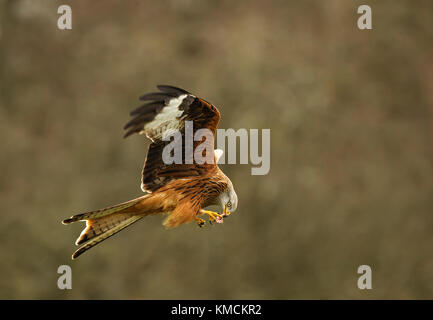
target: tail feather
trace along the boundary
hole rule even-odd
[[[77,241],[77,244],[87,242],[87,243],[72,254],[72,259],[76,259],[82,254],[94,246],[105,240],[135,222],[139,220],[144,217],[141,215],[139,216],[130,216],[112,227],[104,231],[98,235],[94,236],[90,238],[87,238],[80,243],[81,236],[82,237],[84,232],[88,229],[88,227],[85,229],[80,237]]]
[[[73,254],[72,258],[75,259],[80,255],[89,249],[120,231],[145,216],[148,213],[145,211],[146,205],[143,205],[142,200],[148,195],[135,199],[113,206],[98,210],[75,215],[62,221],[63,224],[68,224],[79,221],[86,221],[86,227],[82,232],[76,242],[76,245],[85,244]]]
[[[134,199],[117,205],[97,210],[75,215],[69,218],[62,221],[63,224],[69,224],[78,221],[82,221],[84,220],[100,218],[111,214],[116,213],[133,206],[139,202],[143,199],[143,197],[139,197],[141,198]]]
[[[114,213],[100,218],[94,219],[90,219],[86,220],[86,228],[82,232],[77,240],[75,244],[80,245],[104,233],[109,230],[113,229],[113,228],[134,216],[133,214],[118,213]]]

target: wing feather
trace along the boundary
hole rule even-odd
[[[163,149],[171,142],[162,140],[163,135],[178,129],[182,135],[182,155],[185,155],[185,121],[193,121],[193,135],[197,130],[205,128],[208,129],[213,133],[212,137],[207,137],[206,141],[212,144],[210,150],[213,150],[215,132],[220,119],[220,114],[216,107],[204,100],[195,96],[184,89],[166,85],[158,85],[157,88],[162,92],[155,92],[146,94],[141,96],[139,100],[150,101],[135,109],[130,113],[133,118],[125,125],[124,129],[127,130],[125,137],[135,133],[144,133],[153,141],[149,147],[142,174],[142,187],[143,191],[153,192],[170,181],[176,179],[200,175],[205,171],[209,169],[207,164],[199,165],[195,163],[191,164],[175,164],[167,165],[163,162],[162,155]],[[199,145],[202,141],[194,141],[193,150]]]

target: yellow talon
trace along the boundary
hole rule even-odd
[[[205,224],[205,220],[204,220],[200,218],[196,217],[195,219],[197,223],[197,224],[201,229]]]
[[[223,217],[223,216],[215,212],[210,211],[206,210],[201,210],[202,215],[203,214],[207,214],[209,216],[209,220],[210,222],[217,221],[217,222],[221,220]]]

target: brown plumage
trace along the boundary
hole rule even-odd
[[[217,162],[221,152],[214,153],[214,137],[220,118],[220,114],[216,107],[204,100],[197,97],[182,89],[170,86],[157,86],[161,92],[149,93],[139,98],[144,101],[150,101],[131,112],[132,119],[125,125],[126,137],[134,133],[144,133],[151,141],[143,169],[141,188],[146,194],[139,198],[114,206],[73,216],[63,221],[64,224],[80,221],[86,221],[86,227],[76,242],[77,246],[83,244],[73,255],[74,259],[92,247],[144,217],[162,213],[168,215],[162,224],[167,228],[172,228],[195,219],[201,227],[205,221],[197,217],[203,214],[209,214],[209,221],[222,222],[222,218],[230,214],[229,210],[234,211],[237,206],[237,197],[231,182],[219,168]],[[164,141],[164,134],[178,129],[182,140],[182,164],[168,164],[163,161],[163,150],[171,141]],[[187,159],[188,147],[185,121],[191,121],[193,128],[193,136],[200,129],[209,129],[200,141],[192,141],[192,154],[198,150],[207,162],[199,163],[194,159]],[[202,209],[210,205],[220,205],[225,212],[221,215]]]

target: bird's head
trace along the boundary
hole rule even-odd
[[[229,187],[220,196],[220,203],[225,212],[226,210],[230,212],[229,214],[237,209],[238,202],[238,198],[232,184],[230,183]]]

